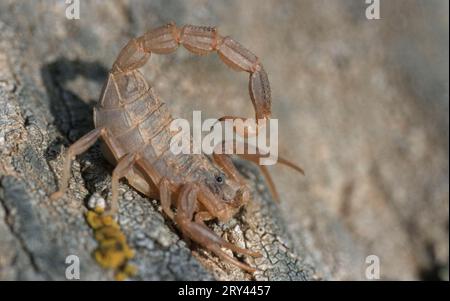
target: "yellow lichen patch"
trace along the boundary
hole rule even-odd
[[[127,278],[136,274],[137,270],[135,266],[128,264],[120,271],[116,272],[114,276],[116,280],[121,281],[126,279]]]
[[[97,205],[94,209],[95,212],[99,214],[103,214],[104,212],[104,207],[98,206]]]
[[[91,228],[95,230],[101,227],[102,225],[102,223],[101,216],[96,213],[97,212],[92,211],[88,211],[86,214],[86,219]]]
[[[101,208],[96,208],[92,211],[88,211],[86,214],[86,219],[91,228],[94,229],[94,235],[99,245],[94,252],[94,258],[103,268],[112,269],[116,272],[114,276],[116,280],[123,280],[135,274],[136,272],[136,268],[128,263],[128,260],[134,257],[134,252],[127,244],[125,235],[120,229],[120,227],[111,215],[104,214],[104,210]]]

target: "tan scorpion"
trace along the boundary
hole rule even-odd
[[[186,25],[179,29],[173,22],[145,33],[145,35],[130,40],[122,50],[113,65],[102,91],[99,102],[94,109],[94,117],[95,129],[85,135],[69,147],[66,151],[62,177],[59,190],[51,195],[52,201],[62,197],[68,187],[72,159],[89,149],[100,137],[102,142],[102,150],[109,162],[115,166],[112,175],[111,204],[108,212],[114,215],[118,209],[118,186],[120,178],[126,178],[129,184],[138,191],[146,196],[160,200],[163,211],[177,226],[185,237],[192,240],[221,258],[249,272],[254,272],[255,269],[227,254],[221,248],[227,248],[237,253],[259,258],[259,253],[238,247],[220,237],[207,227],[204,221],[215,219],[227,223],[250,198],[250,190],[230,159],[229,155],[216,153],[210,157],[204,154],[173,154],[170,150],[170,141],[174,134],[169,128],[172,118],[165,104],[159,100],[139,70],[149,60],[151,53],[168,54],[175,51],[180,44],[193,54],[204,55],[216,51],[223,62],[234,70],[250,73],[249,86],[250,95],[256,114],[256,120],[269,119],[271,114],[271,95],[268,77],[258,57],[230,37],[221,37],[215,27]],[[257,153],[241,155],[245,159],[256,162],[261,155]],[[260,166],[268,180],[271,190],[276,194],[273,182],[264,166]],[[303,173],[302,169],[279,157],[279,162],[287,165]],[[232,116],[225,116],[218,120],[227,118],[240,119],[244,118]]]

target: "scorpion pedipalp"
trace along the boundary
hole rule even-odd
[[[205,225],[202,218],[203,215],[199,215],[193,220],[195,211],[197,207],[197,200],[198,194],[201,189],[197,185],[190,183],[183,185],[179,194],[177,210],[177,215],[175,216],[175,220],[180,227],[184,235],[201,245],[223,259],[251,273],[255,272],[256,270],[248,265],[238,261],[223,251],[220,247],[224,247],[236,252],[254,257],[261,257],[260,253],[241,248],[224,240]],[[211,218],[207,213],[206,217]]]

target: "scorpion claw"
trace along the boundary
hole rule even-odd
[[[223,251],[221,247],[226,248],[238,253],[248,255],[254,257],[261,257],[260,253],[241,248],[227,241],[220,237],[205,225],[200,215],[196,216],[195,220],[193,220],[195,211],[197,207],[197,198],[199,191],[197,184],[190,183],[184,185],[179,193],[177,211],[177,215],[174,217],[176,222],[185,236],[191,239],[206,248],[210,250],[218,256],[223,259],[249,272],[253,272],[256,270],[241,262],[240,262]],[[208,215],[204,215],[205,219]]]
[[[254,273],[258,270],[244,263],[237,260],[223,251],[218,245],[214,245],[209,248],[212,252],[222,259],[229,262],[246,271],[250,273]]]

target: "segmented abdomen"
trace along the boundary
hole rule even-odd
[[[116,160],[129,153],[139,152],[140,156],[156,169],[160,175],[169,177],[177,183],[183,176],[183,182],[190,175],[192,170],[197,166],[205,163],[205,158],[200,155],[179,154],[175,156],[170,149],[171,138],[177,133],[170,131],[170,124],[173,119],[165,103],[161,102],[147,83],[139,71],[135,70],[128,72],[110,74],[102,92],[99,104],[94,110],[94,121],[97,128],[104,127],[108,130],[110,150]]]

